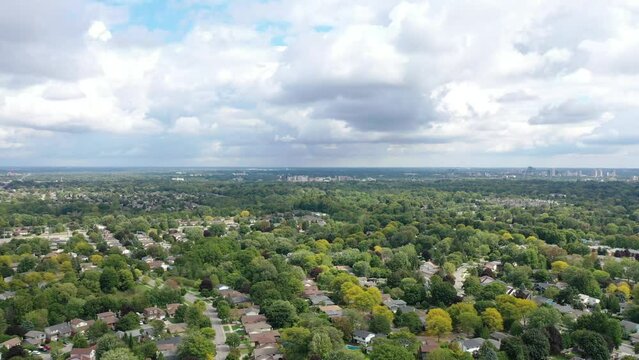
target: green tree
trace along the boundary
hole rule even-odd
[[[395,343],[389,340],[380,339],[373,342],[373,349],[370,354],[370,360],[414,360],[415,356],[408,350],[402,346]]]
[[[520,337],[513,336],[505,339],[501,341],[500,351],[504,352],[509,360],[526,360],[526,354],[524,344]]]
[[[410,312],[402,313],[398,310],[397,314],[396,312],[395,325],[398,327],[405,327],[409,329],[412,333],[417,334],[421,332],[423,328],[423,325],[419,316],[416,312]]]
[[[313,334],[309,345],[309,350],[310,354],[322,359],[326,358],[329,353],[333,350],[333,348],[331,340],[327,334],[323,332],[318,332]]]
[[[104,353],[100,358],[100,360],[138,360],[138,359],[129,349],[125,348],[116,348],[118,349],[111,350]]]
[[[215,356],[216,350],[214,343],[199,332],[198,331],[194,331],[185,336],[178,348],[178,357],[181,359],[187,359],[192,358],[212,360]]]
[[[281,337],[283,352],[287,359],[294,360],[302,360],[307,359],[309,350],[308,346],[312,336],[310,330],[302,327],[292,327],[281,330]]]
[[[104,321],[100,320],[95,321],[87,330],[86,333],[88,339],[93,342],[96,341],[105,334],[108,333],[109,329],[107,325]]]
[[[110,293],[114,291],[118,285],[119,280],[119,276],[116,270],[110,267],[106,267],[102,272],[99,279],[101,290],[106,293]]]
[[[370,321],[369,325],[369,329],[371,332],[378,333],[389,334],[391,329],[391,323],[386,316],[379,314],[381,315],[373,315]]]
[[[225,344],[232,348],[237,348],[241,343],[241,336],[235,333],[231,333],[227,335],[226,334],[226,339]]]
[[[574,327],[576,329],[588,330],[593,331],[602,335],[608,344],[608,349],[617,348],[621,343],[623,334],[623,330],[618,320],[610,318],[609,316],[601,312],[593,312],[593,313],[581,316],[577,321]]]
[[[265,314],[271,324],[276,328],[289,327],[293,325],[297,319],[297,313],[295,308],[289,301],[281,300],[277,300],[270,305],[265,308]]]
[[[561,315],[556,309],[544,306],[533,310],[528,319],[528,326],[534,328],[545,328],[550,326],[554,326],[560,323],[561,319]]]
[[[527,356],[529,360],[540,360],[545,359],[550,353],[550,347],[548,339],[545,332],[540,329],[530,329],[525,332],[522,336],[522,341],[524,342]]]
[[[139,325],[140,320],[139,316],[135,312],[131,311],[125,315],[121,317],[116,325],[116,328],[121,331],[127,331],[139,328],[140,324]]]
[[[595,332],[587,330],[577,330],[571,334],[571,337],[575,346],[579,351],[590,359],[597,360],[605,360],[610,358],[610,354],[608,350],[608,345],[605,339],[599,334]]]
[[[498,360],[497,350],[495,348],[490,341],[485,341],[478,351],[477,359],[480,360]]]
[[[121,340],[113,333],[107,333],[98,339],[96,346],[96,355],[98,359],[101,359],[102,355],[109,351],[114,350],[120,348],[126,347],[126,344]]]
[[[352,350],[346,350],[343,349],[339,350],[333,351],[326,356],[325,360],[365,360],[366,358],[361,352]]]

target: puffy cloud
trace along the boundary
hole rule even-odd
[[[506,6],[499,0],[474,1],[296,0],[263,1],[243,0],[228,2],[201,0],[172,5],[182,18],[172,23],[157,21],[155,14],[140,17],[139,6],[147,6],[137,1],[95,3],[83,0],[62,0],[55,3],[28,0],[0,3],[0,137],[0,155],[36,162],[40,142],[65,140],[65,145],[45,155],[47,163],[84,164],[95,158],[98,163],[113,165],[125,157],[128,164],[252,165],[523,165],[555,157],[554,165],[594,165],[607,157],[595,157],[596,151],[638,166],[632,148],[639,95],[639,76],[633,61],[639,47],[639,9],[633,2],[596,0],[585,6],[579,0],[520,2]]]
[[[599,120],[604,114],[603,110],[591,100],[587,99],[571,99],[558,104],[548,105],[542,108],[537,115],[533,117],[529,120],[530,124],[537,125],[568,124]],[[606,117],[611,116],[608,113]]]

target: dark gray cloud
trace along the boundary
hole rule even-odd
[[[604,112],[599,105],[590,100],[580,100],[572,99],[556,105],[548,105],[542,108],[537,115],[529,119],[529,124],[534,125],[571,124],[595,120],[599,118]]]

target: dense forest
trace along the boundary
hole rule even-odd
[[[177,182],[154,176],[98,176],[94,178],[70,177],[61,181],[27,180],[8,183],[0,193],[0,270],[1,274],[0,327],[3,358],[72,358],[93,348],[97,359],[225,358],[270,359],[516,359],[633,357],[639,316],[639,200],[639,184],[628,182],[567,181],[495,179],[429,179],[293,183],[278,181],[235,181],[204,177]]]

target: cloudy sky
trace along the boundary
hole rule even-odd
[[[0,165],[131,166],[543,166],[639,167],[639,2],[632,0],[536,0],[532,1],[472,0],[395,1],[391,0],[55,0],[0,1]]]

